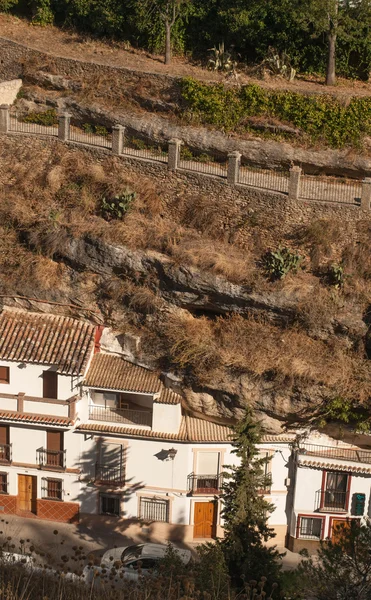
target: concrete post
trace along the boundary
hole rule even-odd
[[[22,413],[24,412],[24,401],[25,393],[19,392],[17,396],[17,412]]]
[[[0,132],[3,133],[8,133],[9,129],[9,106],[6,104],[2,104],[0,107]]]
[[[76,396],[69,399],[68,412],[68,416],[73,422],[76,418],[76,402],[77,398]]]
[[[227,183],[234,185],[239,182],[239,175],[241,159],[241,153],[238,151],[234,151],[228,154],[228,156]]]
[[[175,138],[169,141],[168,148],[168,170],[177,170],[180,158],[180,148],[183,142],[179,139]]]
[[[361,203],[361,209],[369,211],[371,207],[371,178],[367,177],[369,178],[365,178],[362,182]]]
[[[62,141],[68,141],[70,136],[69,137],[70,131],[70,123],[71,115],[68,113],[64,113],[59,116],[58,133],[58,138]]]
[[[299,199],[300,195],[300,180],[302,172],[301,167],[295,166],[290,169],[290,173],[288,189],[288,197],[291,199]]]
[[[118,124],[112,127],[112,150],[113,154],[117,155],[121,155],[122,153],[124,141],[124,136],[125,128],[121,125]]]

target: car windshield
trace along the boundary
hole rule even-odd
[[[121,555],[121,560],[123,563],[127,563],[129,561],[140,557],[142,553],[143,546],[141,545],[133,545],[125,549]]]

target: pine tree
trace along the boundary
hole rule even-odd
[[[224,522],[225,536],[221,543],[233,584],[239,587],[246,581],[259,579],[263,576],[267,577],[271,582],[277,580],[280,568],[280,555],[275,547],[268,547],[263,543],[276,535],[267,523],[269,515],[274,509],[273,505],[265,500],[261,492],[270,486],[270,477],[265,474],[265,466],[269,458],[259,457],[259,451],[257,447],[261,439],[260,427],[254,420],[252,412],[249,408],[243,419],[235,428],[234,448],[232,452],[240,459],[238,466],[227,467],[228,471],[224,475],[224,480],[222,500],[223,504],[222,515]]]

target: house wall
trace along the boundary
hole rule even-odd
[[[22,392],[29,396],[42,397],[43,393],[43,384],[42,373],[46,370],[56,370],[56,366],[41,365],[0,360],[0,366],[8,366],[10,369],[10,384],[0,384],[0,393],[15,394]],[[65,400],[70,398],[73,394],[77,393],[77,386],[79,382],[79,378],[75,376],[58,374],[58,399]],[[26,364],[25,368],[20,368],[20,364]],[[2,403],[1,408],[6,408]],[[13,407],[11,410],[15,410]]]
[[[153,407],[152,430],[156,432],[178,433],[181,422],[181,404],[173,405],[169,405],[153,402]]]

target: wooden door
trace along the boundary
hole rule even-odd
[[[36,513],[37,484],[37,477],[28,475],[18,475],[18,501],[19,509],[22,510]]]
[[[215,537],[216,521],[216,506],[214,502],[196,502],[194,506],[194,538],[201,538],[205,539]]]
[[[46,460],[46,464],[50,466],[55,466],[59,467],[63,466],[63,432],[55,431],[47,431],[47,443]]]
[[[332,522],[331,541],[334,543],[340,543],[341,541],[344,530],[349,529],[350,527],[350,521],[347,521],[343,519],[334,519]]]
[[[9,426],[7,425],[0,425],[0,460],[3,461],[9,461],[10,459],[9,442]]]

